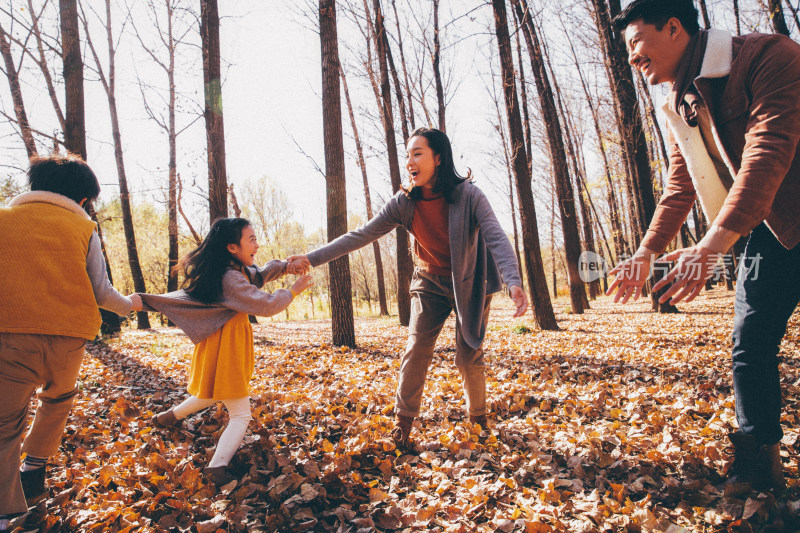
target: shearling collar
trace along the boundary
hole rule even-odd
[[[9,205],[16,206],[31,203],[47,203],[61,207],[76,214],[81,215],[87,219],[91,219],[85,210],[78,204],[71,199],[63,195],[47,191],[31,191],[19,195],[12,199]]]
[[[708,30],[708,40],[704,57],[700,72],[697,78],[718,78],[726,76],[730,73],[732,60],[732,42],[733,38],[731,34],[725,31],[716,29]]]

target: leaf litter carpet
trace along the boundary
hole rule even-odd
[[[192,345],[180,331],[169,327],[147,331],[125,330],[120,337],[89,345],[79,383],[82,393],[76,400],[61,447],[48,470],[49,497],[32,512],[11,524],[19,531],[338,531],[342,532],[401,531],[601,532],[606,531],[800,531],[800,482],[798,474],[800,385],[800,312],[794,313],[781,348],[784,428],[783,455],[788,487],[784,494],[758,493],[726,494],[718,487],[732,459],[726,436],[735,426],[730,368],[732,293],[720,287],[681,307],[680,315],[652,314],[647,300],[621,307],[602,297],[584,315],[558,314],[561,332],[536,331],[529,315],[514,320],[509,299],[496,297],[484,346],[487,367],[488,429],[471,425],[465,415],[459,374],[454,365],[454,321],[451,316],[440,337],[429,372],[421,415],[412,433],[415,450],[398,451],[390,436],[400,355],[406,343],[406,330],[392,318],[356,319],[357,350],[330,345],[330,321],[266,322],[255,325],[256,369],[252,385],[253,418],[245,441],[231,464],[242,480],[219,488],[205,482],[201,472],[228,417],[220,404],[187,419],[180,430],[153,429],[150,417],[184,399]]]

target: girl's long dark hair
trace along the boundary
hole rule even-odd
[[[471,179],[471,172],[468,168],[466,177],[462,176],[455,169],[451,144],[446,134],[438,129],[421,127],[415,130],[410,134],[409,139],[418,136],[425,137],[431,150],[440,157],[440,163],[437,169],[436,179],[431,192],[443,195],[447,203],[452,203],[452,192],[456,186],[463,182]],[[423,196],[420,188],[409,185],[402,188],[408,198],[416,200]]]
[[[250,225],[248,220],[241,218],[223,218],[215,221],[206,237],[198,247],[184,255],[173,268],[173,272],[182,272],[185,277],[183,288],[191,297],[204,303],[216,303],[222,299],[222,278],[232,263],[237,264],[236,260],[227,249],[228,244],[239,244],[244,229]]]

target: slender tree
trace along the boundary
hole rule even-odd
[[[87,160],[85,121],[83,63],[81,54],[79,28],[77,0],[59,0],[60,21],[64,86],[65,84],[65,117],[64,144],[67,150]],[[114,334],[121,330],[120,318],[115,313],[101,309],[102,324],[101,332],[105,334]],[[101,241],[102,252],[105,258],[109,280],[112,279],[109,261],[106,253],[102,231],[98,224],[98,235]],[[95,210],[90,206],[89,213],[97,223]]]
[[[354,136],[358,159],[358,165],[361,171],[363,183],[366,209],[367,219],[371,219],[373,215],[371,196],[362,144],[356,123],[352,103],[350,97],[345,73],[342,68],[341,73],[342,87],[344,91],[348,112]],[[373,251],[375,259],[376,275],[377,280],[380,311],[381,315],[389,315],[386,294],[385,281],[383,269],[383,262],[379,241],[373,241]]]
[[[341,68],[339,59],[335,0],[319,0],[319,22],[321,49],[323,120],[327,195],[327,220],[328,240],[331,241],[347,232],[346,180],[345,172],[340,90],[340,76]],[[349,258],[345,255],[329,263],[329,272],[332,321],[333,345],[355,347],[355,338]]]
[[[443,87],[440,69],[440,55],[441,57],[440,44],[439,13],[439,0],[433,0],[433,37],[434,41],[432,57],[433,71],[438,107],[438,127],[441,131],[446,132],[445,110],[446,110]]]
[[[4,62],[6,74],[13,103],[16,120],[28,157],[31,158],[37,156],[37,150],[36,145],[27,116],[21,90],[19,81],[18,70],[14,63],[10,47],[10,41],[1,24],[0,27],[0,53]]]
[[[580,238],[573,189],[570,178],[562,129],[549,76],[546,67],[536,27],[529,11],[523,8],[519,0],[511,0],[521,25],[526,40],[547,136],[556,187],[563,236],[572,309],[574,313],[581,314],[588,305],[584,284],[579,275],[579,261],[581,250]]]
[[[176,10],[178,6],[177,0],[163,0],[163,4],[166,23],[162,20],[154,3],[148,2],[151,12],[151,22],[160,35],[160,40],[166,51],[166,59],[145,41],[134,24],[134,32],[141,46],[166,76],[168,90],[166,119],[153,108],[140,79],[140,88],[146,111],[150,117],[167,136],[168,144],[168,196],[167,200],[168,218],[168,258],[167,291],[175,291],[178,287],[178,273],[172,271],[179,258],[178,231],[178,187],[177,164],[177,137],[186,127],[178,131],[176,123],[177,94],[175,77],[176,61],[176,52],[190,28],[186,27],[182,31],[176,31],[175,24]]]
[[[386,35],[383,14],[379,0],[373,0],[373,8],[375,20],[374,29],[378,48],[377,52],[380,74],[380,91],[382,99],[382,112],[391,182],[394,193],[400,190],[401,182],[394,125],[387,59],[388,42]],[[397,294],[399,322],[407,327],[410,319],[410,283],[413,265],[410,253],[408,232],[399,226],[396,230],[397,254]]]
[[[97,72],[107,98],[111,123],[114,153],[120,191],[120,204],[129,266],[135,290],[139,293],[147,293],[146,286],[140,263],[134,228],[129,189],[124,161],[121,130],[117,111],[116,96],[116,49],[113,36],[112,27],[111,4],[110,0],[105,0],[105,23],[108,59],[108,76],[106,77],[105,71],[93,43],[85,14],[81,16],[87,43],[96,64]],[[148,313],[140,310],[137,314],[137,329],[149,329],[150,325]]]
[[[782,6],[780,0],[768,0],[769,16],[775,32],[786,36],[790,36],[790,32],[786,23]]]
[[[505,0],[493,0],[492,3],[502,76],[502,81],[511,148],[512,164],[516,180],[517,196],[519,200],[524,252],[524,259],[534,315],[540,328],[547,330],[559,330],[549,295],[542,261],[535,208],[528,170],[527,155],[525,151],[525,141],[519,107],[505,4]]]
[[[619,0],[610,0],[611,6],[604,0],[591,0],[595,19],[605,60],[605,65],[617,114],[622,148],[630,174],[631,194],[636,213],[634,229],[634,237],[638,242],[642,239],[655,210],[655,201],[653,191],[653,180],[649,154],[631,67],[627,63],[627,55],[622,38],[614,32],[611,22],[613,16],[619,12]]]
[[[201,0],[201,17],[200,27],[202,46],[205,104],[205,114],[209,179],[209,212],[211,222],[221,217],[227,217],[228,210],[224,131],[221,80],[220,57],[219,20],[217,0]]]
[[[709,29],[711,26],[711,24],[706,3],[706,0],[700,0],[698,1],[701,13],[703,18],[705,29]]]

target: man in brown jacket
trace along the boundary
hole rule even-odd
[[[633,257],[617,266],[609,294],[616,291],[615,301],[638,297],[656,256],[666,249],[698,198],[712,227],[698,245],[668,254],[664,259],[678,263],[653,290],[672,284],[660,301],[690,301],[700,292],[718,260],[741,236],[748,236],[736,287],[732,361],[738,431],[730,435],[736,454],[726,489],[785,488],[779,445],[782,436],[780,379],[777,353],[789,319],[800,299],[800,170],[800,45],[781,35],[753,34],[735,37],[719,30],[699,30],[698,14],[691,0],[634,0],[614,21],[623,33],[631,65],[640,70],[651,84],[669,83],[672,87],[664,107],[670,136],[669,173],[665,189],[645,237]]]

